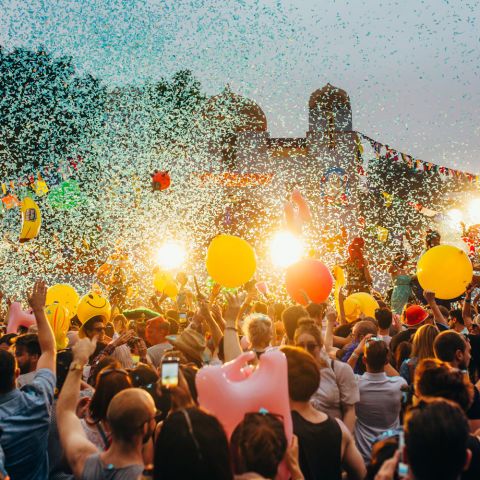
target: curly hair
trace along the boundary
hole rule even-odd
[[[260,346],[268,346],[272,337],[272,322],[270,318],[263,314],[252,314],[247,316],[242,327],[244,334],[253,347]]]

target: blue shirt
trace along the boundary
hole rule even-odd
[[[48,458],[47,453],[49,425],[56,381],[55,376],[49,369],[40,369],[36,373],[32,382],[19,389],[15,389],[5,394],[0,395],[0,429],[3,433],[0,439],[0,443],[5,455],[5,468],[12,480],[46,480],[48,476]]]

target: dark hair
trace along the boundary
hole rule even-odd
[[[10,352],[6,350],[0,349],[0,394],[4,394],[10,391],[15,388],[15,374],[16,366],[15,357]]]
[[[297,328],[298,320],[303,317],[308,317],[308,312],[304,307],[297,305],[289,307],[282,312],[282,319],[285,329],[285,331],[289,341],[291,342],[293,341],[296,328]]]
[[[322,348],[323,344],[322,334],[319,328],[311,318],[307,317],[308,318],[303,318],[298,321],[298,325],[295,331],[294,340],[296,340],[300,335],[304,334],[308,334],[315,338],[316,343],[318,344],[319,348]]]
[[[283,422],[274,415],[268,413],[264,414],[260,413],[247,413],[242,421],[235,429],[231,437],[231,450],[234,466],[234,470],[235,474],[241,474],[249,472],[254,472],[266,478],[274,478],[277,472],[278,467],[285,454],[288,445],[284,430]]]
[[[464,325],[464,321],[463,317],[462,310],[458,309],[453,309],[449,311],[449,316],[462,325]]]
[[[406,415],[404,424],[406,449],[409,465],[416,480],[436,479],[449,480],[456,480],[463,470],[467,456],[467,443],[470,432],[468,421],[465,415],[457,405],[450,401],[439,399],[433,399],[409,410]]]
[[[367,341],[365,345],[364,354],[365,361],[369,368],[376,372],[383,371],[387,362],[389,352],[387,344],[383,340],[379,340],[375,338]]]
[[[101,316],[93,316],[93,317],[87,320],[83,325],[83,330],[87,331],[91,331],[94,327],[93,327],[95,323],[102,322],[100,323],[104,324],[104,318]]]
[[[268,309],[267,305],[263,302],[258,301],[254,304],[253,308],[253,312],[256,313],[260,313],[266,315],[268,314]]]
[[[58,352],[56,358],[56,388],[59,393],[62,388],[68,374],[70,365],[73,360],[73,355],[71,349],[66,349]]]
[[[354,323],[359,326],[356,329],[356,334],[360,339],[364,337],[369,334],[373,334],[374,335],[376,334],[378,329],[374,319],[372,318],[371,320],[366,318]],[[352,327],[352,331],[353,333],[353,329]]]
[[[448,330],[440,333],[435,339],[433,347],[434,347],[435,356],[439,359],[445,362],[451,362],[455,360],[456,353],[459,349],[461,352],[465,352],[466,348],[466,341],[462,335],[452,330]]]
[[[374,480],[375,477],[385,461],[393,457],[398,448],[398,436],[395,437],[384,439],[373,444],[371,452],[371,459],[370,463],[367,467],[367,474],[364,480]],[[399,480],[397,469],[394,474],[394,480]]]
[[[129,371],[129,375],[132,382],[133,387],[143,388],[151,384],[155,384],[159,377],[155,369],[149,365],[143,364],[139,364],[133,369]]]
[[[15,333],[8,333],[10,334],[6,334],[1,337],[0,338],[0,344],[4,344],[4,343],[10,346],[14,343],[12,341],[16,336],[17,338],[17,334]]]
[[[389,308],[383,307],[385,308],[379,308],[375,310],[375,318],[377,322],[380,329],[389,329],[392,323],[392,312]]]
[[[395,367],[396,367],[397,371],[401,366],[404,361],[410,357],[412,349],[412,344],[407,341],[401,341],[397,346],[394,352]]]
[[[101,370],[97,376],[96,388],[90,403],[89,408],[92,419],[96,422],[107,419],[107,412],[109,404],[115,395],[124,389],[132,387],[132,383],[128,374],[126,371],[120,369],[107,367]]]
[[[212,480],[229,480],[233,479],[227,436],[217,418],[196,408],[190,408],[174,412],[165,419],[160,433],[155,443],[154,462],[154,480],[171,480],[201,478]]]
[[[26,350],[29,355],[36,355],[41,356],[41,350],[37,334],[24,334],[20,335],[16,338],[15,344],[15,348],[22,347]]]
[[[306,309],[308,313],[311,318],[322,317],[324,316],[326,308],[326,304],[312,303],[310,303],[306,308]]]
[[[318,389],[320,382],[320,371],[313,357],[302,349],[295,347],[285,346],[280,349],[286,355],[288,370],[288,379],[289,395],[292,400],[301,402],[305,402],[309,401],[311,397]]]
[[[112,322],[107,322],[105,325],[105,333],[108,337],[112,338],[115,333],[115,330]]]
[[[440,397],[455,402],[461,407],[464,412],[468,410],[473,402],[474,394],[474,388],[466,375],[460,370],[449,366],[448,364],[437,359],[424,359],[420,361],[415,370],[414,383],[416,395],[420,397]]]

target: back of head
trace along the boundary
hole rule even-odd
[[[307,311],[304,307],[297,305],[291,306],[284,310],[282,314],[282,319],[289,342],[293,342],[294,336],[295,331],[297,327],[298,321],[300,318],[309,316]]]
[[[152,419],[155,413],[155,405],[151,396],[144,390],[137,388],[128,388],[116,394],[111,401],[108,407],[107,414],[108,423],[112,433],[112,437],[114,441],[119,441],[123,443],[132,443],[136,437],[142,434],[143,426]]]
[[[320,383],[320,371],[313,357],[303,349],[295,347],[285,346],[280,349],[286,355],[288,370],[288,379],[289,395],[291,400],[301,402],[308,402],[313,394],[317,391]]]
[[[406,415],[404,424],[406,449],[409,466],[416,480],[454,480],[458,479],[465,465],[467,458],[467,441],[469,437],[469,426],[467,418],[457,405],[446,400],[434,399],[409,410]]]
[[[319,347],[322,348],[323,344],[322,334],[319,328],[311,318],[303,318],[298,321],[298,327],[296,328],[294,337],[295,343],[297,343],[297,339],[300,335],[304,334],[308,334],[315,338],[315,340]]]
[[[457,403],[463,411],[467,411],[470,407],[473,401],[474,391],[474,387],[461,370],[449,366],[448,364],[437,359],[425,359],[420,361],[415,370],[414,386],[417,397],[422,398],[440,397]]]
[[[465,352],[466,346],[466,341],[463,336],[456,332],[452,330],[448,330],[442,332],[436,336],[434,343],[434,352],[436,357],[441,360],[445,362],[451,362],[455,360],[457,351]]]
[[[453,309],[449,311],[449,314],[450,318],[451,318],[462,325],[464,325],[464,321],[463,317],[462,310],[458,309]]]
[[[375,310],[375,320],[377,321],[379,328],[384,330],[390,328],[392,323],[392,312],[389,308],[385,307],[381,308],[379,308]]]
[[[282,421],[273,415],[269,414],[255,413],[247,413],[242,421],[235,429],[231,438],[231,448],[234,465],[234,470],[236,474],[240,474],[250,472],[254,472],[261,475],[266,478],[275,478],[278,467],[285,454],[287,446],[287,442]]]
[[[160,433],[155,444],[154,473],[154,479],[169,480],[203,478],[211,480],[229,480],[233,478],[231,467],[227,437],[219,421],[213,416],[208,414],[197,408],[189,408],[174,412],[165,419]]]
[[[376,335],[378,330],[376,324],[371,320],[362,320],[358,322],[357,322],[354,327],[355,335],[358,339],[361,339],[367,335],[371,334]]]
[[[310,317],[314,319],[321,318],[319,319],[323,318],[326,308],[326,304],[312,303],[310,303],[306,308],[307,311]]]
[[[417,358],[419,360],[426,358],[433,358],[435,355],[433,346],[435,339],[439,333],[438,327],[428,324],[420,327],[415,333],[412,344],[412,356]]]
[[[364,354],[365,362],[369,369],[373,372],[379,372],[383,371],[387,362],[388,358],[389,351],[386,342],[376,337],[373,337],[368,340],[365,345],[365,349]]]
[[[13,354],[6,350],[0,349],[0,395],[7,393],[15,388],[15,375],[16,365],[15,358]]]
[[[16,337],[15,344],[15,348],[22,347],[26,350],[29,355],[34,355],[41,356],[41,350],[37,334],[28,333],[26,334],[20,335]]]
[[[267,315],[268,311],[267,303],[266,305],[264,302],[258,301],[254,304],[253,308],[253,312],[262,314]]]
[[[242,329],[249,342],[253,345],[266,344],[267,346],[272,337],[273,332],[272,327],[272,322],[268,316],[261,313],[253,313],[246,317]]]

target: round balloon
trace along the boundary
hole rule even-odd
[[[420,259],[417,265],[417,277],[422,288],[435,293],[436,298],[447,300],[455,298],[463,294],[471,281],[473,276],[473,269],[472,264],[465,252],[454,246],[448,245],[439,245],[428,250]]]
[[[66,335],[70,325],[70,313],[65,306],[59,303],[54,303],[45,307],[45,314],[52,328],[56,341],[57,349],[65,349],[68,343],[68,339]]]
[[[154,277],[154,286],[157,292],[163,293],[172,299],[176,298],[178,294],[178,287],[173,278],[170,274],[166,272],[158,271]]]
[[[79,296],[75,289],[71,285],[65,284],[57,284],[48,288],[46,298],[46,305],[51,305],[57,303],[64,306],[67,310],[67,314],[69,320],[75,316],[77,312],[77,308],[79,301]]]
[[[286,287],[287,291],[293,300],[301,304],[306,305],[308,301],[303,293],[304,292],[312,302],[321,303],[326,301],[333,287],[333,279],[329,270],[321,261],[313,259],[304,259],[288,267],[286,274]]]
[[[109,322],[111,311],[111,306],[108,300],[100,293],[92,291],[82,297],[79,302],[77,312],[77,316],[82,325],[84,324],[93,317],[98,316],[102,316],[105,322]]]
[[[208,273],[216,283],[228,288],[236,288],[248,282],[253,276],[256,270],[256,261],[255,252],[248,242],[239,237],[223,234],[214,238],[209,245],[206,260],[206,265]]]
[[[375,310],[379,308],[379,304],[377,302],[371,295],[365,292],[358,292],[348,296],[344,302],[344,310],[346,318],[350,322],[355,320],[360,317],[361,313],[365,316],[372,317],[374,318]]]

